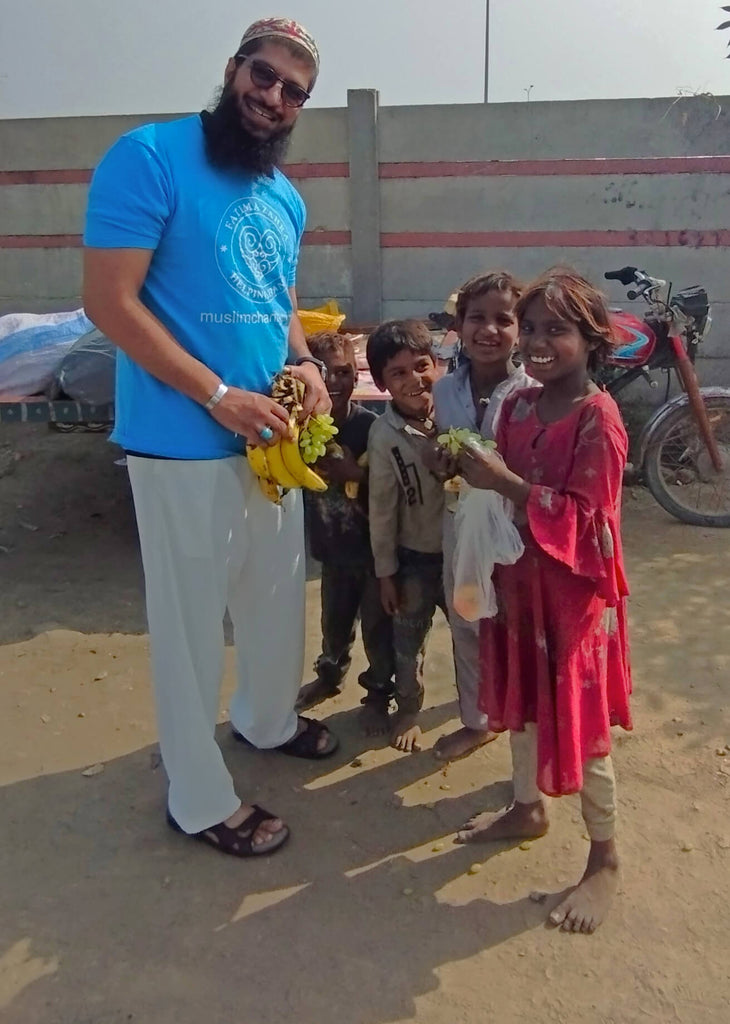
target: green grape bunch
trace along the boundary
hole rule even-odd
[[[480,434],[465,428],[458,428],[450,427],[448,432],[438,435],[437,442],[449,451],[452,456],[456,456],[466,445],[475,445],[483,449],[497,448],[495,442],[490,440],[484,439]]]
[[[309,418],[299,435],[299,445],[303,461],[310,466],[327,453],[327,446],[338,433],[338,429],[334,424],[332,416],[325,414],[319,414]]]

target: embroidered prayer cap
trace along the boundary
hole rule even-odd
[[[320,60],[318,48],[313,38],[301,24],[291,19],[279,17],[273,17],[258,20],[249,26],[245,32],[239,45],[239,50],[250,42],[261,39],[285,39],[298,45],[310,56],[315,68],[315,76],[319,71]]]

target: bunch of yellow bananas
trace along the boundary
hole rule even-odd
[[[300,433],[303,427],[298,421],[297,414],[301,410],[304,388],[304,384],[285,371],[274,380],[272,395],[290,414],[288,437],[280,438],[270,445],[259,445],[247,444],[246,449],[249,465],[256,476],[262,493],[275,504],[280,504],[283,491],[299,488],[304,488],[321,492],[327,490],[327,483],[303,461],[300,445]]]
[[[282,490],[304,488],[321,492],[327,489],[327,483],[302,460],[299,444],[300,426],[293,415],[290,420],[290,436],[281,438],[270,446],[256,446],[248,444],[246,449],[249,464],[257,477],[262,493],[271,501],[277,504],[281,504]]]

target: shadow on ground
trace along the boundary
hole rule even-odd
[[[443,852],[433,856],[432,843],[476,809],[503,804],[510,787],[504,783],[435,805],[403,806],[392,793],[435,771],[432,758],[425,753],[354,773],[342,755],[333,763],[312,764],[240,748],[222,726],[220,741],[241,790],[283,815],[293,826],[290,844],[271,858],[238,862],[168,830],[163,821],[164,773],[151,767],[154,748],[146,748],[110,763],[102,774],[90,779],[75,771],[20,782],[2,790],[5,831],[2,877],[33,877],[33,894],[5,891],[0,919],[0,958],[14,965],[15,990],[5,994],[9,1022],[42,1020],[47,1024],[112,1024],[132,1020],[167,1022],[186,1020],[374,1024],[413,1016],[417,997],[438,987],[437,970],[443,964],[468,957],[543,923],[545,910],[526,899],[501,906],[480,898],[458,908],[439,901],[439,890],[469,867],[475,852],[443,839]],[[346,732],[346,722],[332,720],[333,728]]]

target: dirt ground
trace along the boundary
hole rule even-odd
[[[16,426],[0,433],[0,822],[0,1017],[11,1024],[194,1024],[282,1024],[341,1024],[523,1022],[574,1024],[712,1024],[727,1021],[730,1004],[730,723],[727,706],[730,659],[730,535],[676,524],[639,489],[626,497],[625,530],[630,575],[636,730],[615,736],[624,872],[618,905],[595,937],[566,936],[543,927],[546,914],[581,871],[587,848],[575,798],[551,802],[552,831],[528,848],[455,847],[452,833],[471,812],[508,802],[510,766],[506,738],[441,771],[429,751],[406,756],[359,738],[355,727],[356,683],[320,710],[343,741],[334,761],[317,764],[239,749],[222,723],[219,740],[242,793],[280,812],[293,827],[291,844],[274,858],[239,862],[171,833],[164,824],[164,771],[159,765],[149,687],[141,573],[125,469],[113,464],[118,452],[97,435],[55,435],[40,427]],[[448,629],[440,618],[431,639],[427,679],[426,747],[456,721]],[[317,655],[318,583],[308,583],[308,664]],[[549,894],[542,904],[528,898],[533,891]],[[230,662],[220,720],[230,686]]]

